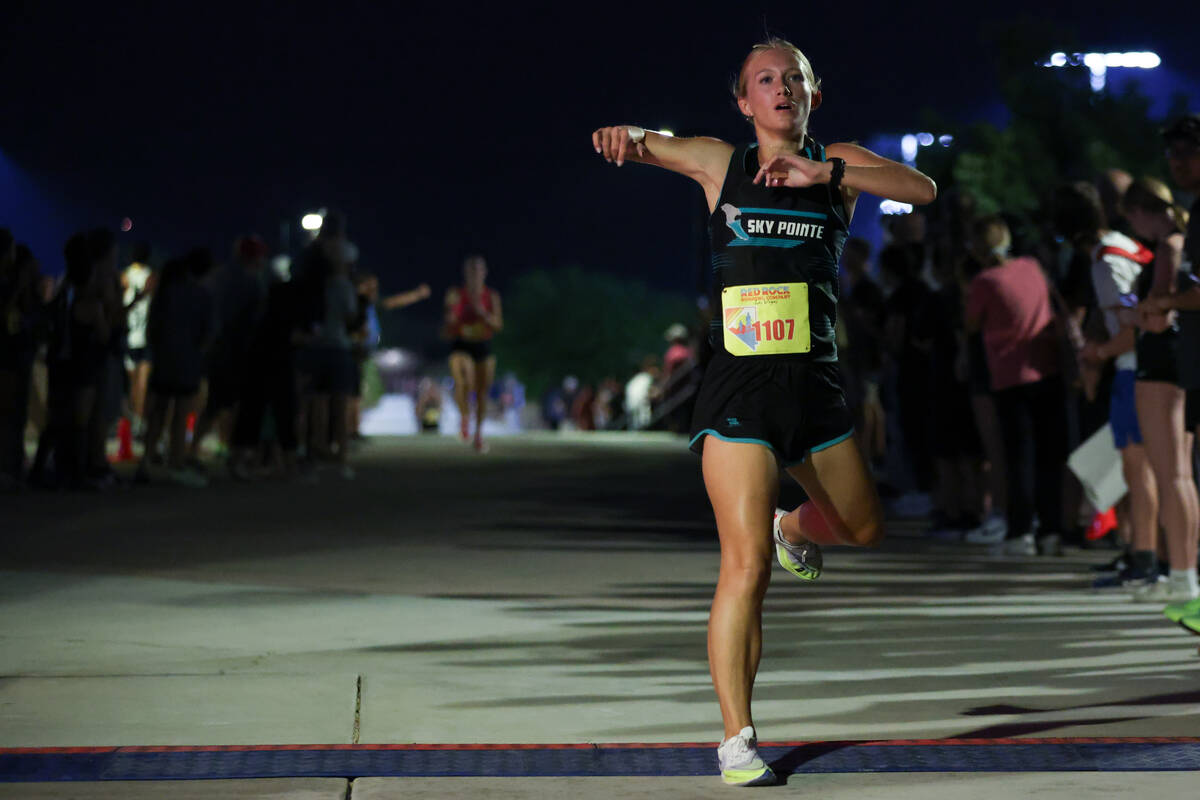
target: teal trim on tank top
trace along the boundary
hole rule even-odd
[[[741,213],[757,213],[799,217],[825,220],[828,219],[828,215],[823,213],[798,211],[766,208],[740,208]]]
[[[748,246],[786,248],[794,248],[806,242],[808,240],[785,240],[752,238],[753,239],[738,239],[731,242],[727,247]]]

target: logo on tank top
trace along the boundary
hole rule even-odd
[[[823,238],[827,215],[823,213],[764,208],[740,208],[726,202],[719,208],[725,215],[727,227],[731,230],[735,238],[729,243],[729,247],[746,246],[792,248],[814,239],[819,240]]]

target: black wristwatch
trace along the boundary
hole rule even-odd
[[[832,165],[831,177],[829,183],[830,190],[835,190],[839,189],[841,183],[845,173],[846,163],[844,159],[837,157],[832,157],[829,160]]]

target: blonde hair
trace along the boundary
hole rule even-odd
[[[1176,204],[1172,192],[1166,184],[1152,177],[1142,176],[1132,182],[1122,198],[1122,206],[1124,210],[1136,209],[1152,213],[1167,213],[1172,219],[1177,230],[1181,233],[1186,232],[1190,212],[1181,206]]]
[[[816,77],[810,62],[801,50],[793,44],[781,38],[772,36],[753,46],[743,62],[731,84],[731,90],[735,98],[744,98],[746,93],[746,81],[745,72],[747,64],[757,54],[772,50],[784,50],[795,56],[800,63],[813,90],[817,92],[820,88],[820,80]]]

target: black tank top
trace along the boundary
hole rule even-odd
[[[759,169],[758,145],[739,146],[732,155],[716,209],[710,217],[714,309],[720,309],[722,289],[729,286],[783,282],[807,282],[812,347],[808,353],[752,356],[764,360],[836,361],[835,323],[839,288],[838,265],[847,234],[846,212],[841,195],[823,184],[800,189],[768,187],[752,183]],[[719,310],[710,330],[710,341],[716,352],[725,352]],[[826,161],[824,146],[811,140],[798,154],[817,161]]]

